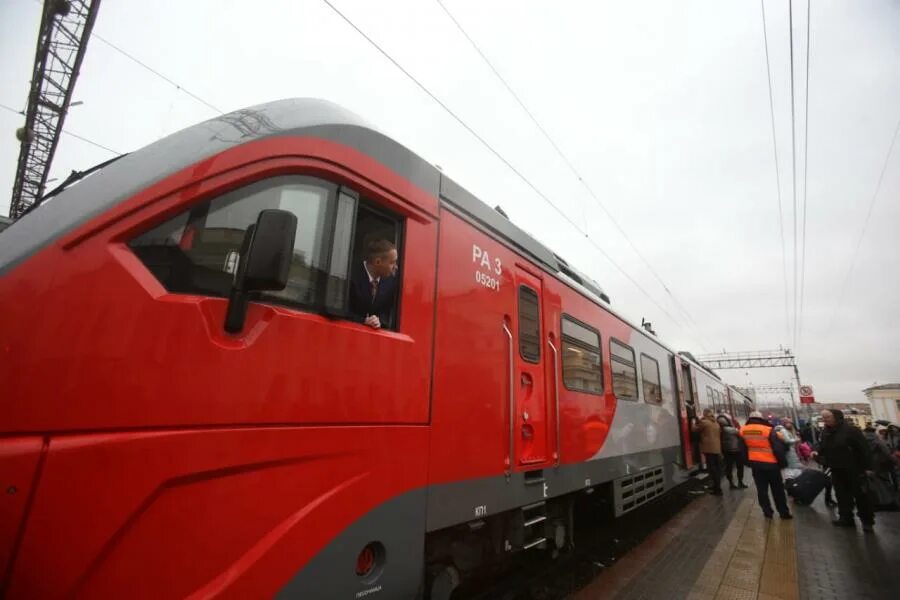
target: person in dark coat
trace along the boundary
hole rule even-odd
[[[890,505],[895,503],[894,492],[897,488],[895,468],[900,467],[900,459],[890,449],[879,432],[873,427],[869,426],[864,429],[864,435],[869,445],[872,458],[872,466],[876,476],[881,482],[876,481],[875,485],[881,488],[876,496],[880,496],[882,501],[888,496],[892,497],[886,502],[877,502],[878,498],[873,498],[874,504]],[[881,426],[881,430],[886,429]]]
[[[872,531],[874,526],[874,511],[867,491],[866,476],[872,473],[872,461],[868,443],[860,430],[855,426],[845,421],[843,413],[839,410],[823,410],[821,414],[825,426],[821,439],[813,456],[830,469],[832,482],[838,505],[839,518],[832,522],[835,526],[854,527],[854,506],[865,531]]]
[[[743,440],[740,436],[739,430],[733,425],[731,419],[726,415],[722,414],[716,417],[721,429],[722,440],[721,444],[724,460],[726,477],[729,483],[729,489],[747,488],[744,482],[744,466],[743,455],[746,451],[743,447]],[[737,484],[735,484],[734,474],[736,470]]]
[[[813,428],[811,421],[807,421],[801,429],[800,434],[801,441],[805,442],[811,446],[815,443],[815,438]]]
[[[394,244],[384,239],[378,239],[367,244],[365,259],[351,269],[350,302],[350,310],[361,322],[375,329],[389,326],[395,304],[397,289],[397,269],[398,253]]]

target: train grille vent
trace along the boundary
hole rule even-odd
[[[637,508],[664,493],[665,489],[665,478],[662,466],[648,469],[637,474],[627,476],[614,480],[615,516],[620,516]]]

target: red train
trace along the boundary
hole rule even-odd
[[[108,164],[51,198],[0,235],[0,436],[0,573],[2,589],[9,598],[110,597],[227,597],[378,598],[441,597],[480,566],[526,549],[564,550],[572,541],[574,503],[590,491],[607,496],[621,515],[680,483],[694,461],[687,421],[699,405],[746,413],[746,406],[717,377],[616,314],[596,284],[415,154],[332,103],[290,99],[232,113],[183,130]],[[347,304],[352,270],[364,260],[364,247],[373,239],[392,241],[400,256],[396,300],[379,330],[363,325]]]

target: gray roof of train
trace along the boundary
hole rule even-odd
[[[328,101],[313,99],[286,99],[232,112],[184,129],[133,152],[83,179],[23,217],[0,238],[0,275],[53,240],[171,174],[237,145],[260,139],[283,136],[315,136],[352,147],[372,157],[421,188],[471,216],[550,269],[564,272],[588,289],[605,299],[605,295],[596,283],[571,267],[542,244],[468,192],[419,156],[366,123],[356,115]]]
[[[148,187],[183,169],[235,146],[256,140],[284,136],[313,136],[344,144],[374,158],[427,192],[485,226],[526,254],[599,303],[606,302],[605,308],[623,320],[629,321],[608,306],[609,299],[596,282],[570,265],[541,243],[413,152],[368,124],[355,114],[327,101],[316,99],[284,99],[232,112],[181,130],[131,153],[77,182],[23,217],[0,236],[0,275],[55,239]],[[634,324],[629,322],[634,329],[673,353],[672,349]]]
[[[175,133],[133,152],[80,181],[23,217],[0,238],[0,273],[39,249],[50,241],[172,174],[237,145],[265,138],[296,135],[321,137],[360,149],[435,195],[439,188],[439,172],[407,149],[367,125],[357,116],[330,102],[310,99],[292,99],[273,102],[219,116]]]

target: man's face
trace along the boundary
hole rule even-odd
[[[823,410],[821,413],[824,425],[828,427],[832,427],[836,424],[836,420],[834,416],[831,412],[827,410]]]
[[[373,260],[371,264],[373,275],[377,277],[387,277],[393,274],[396,269],[398,258],[398,254],[396,249],[393,249],[388,252],[381,255],[376,256]]]

